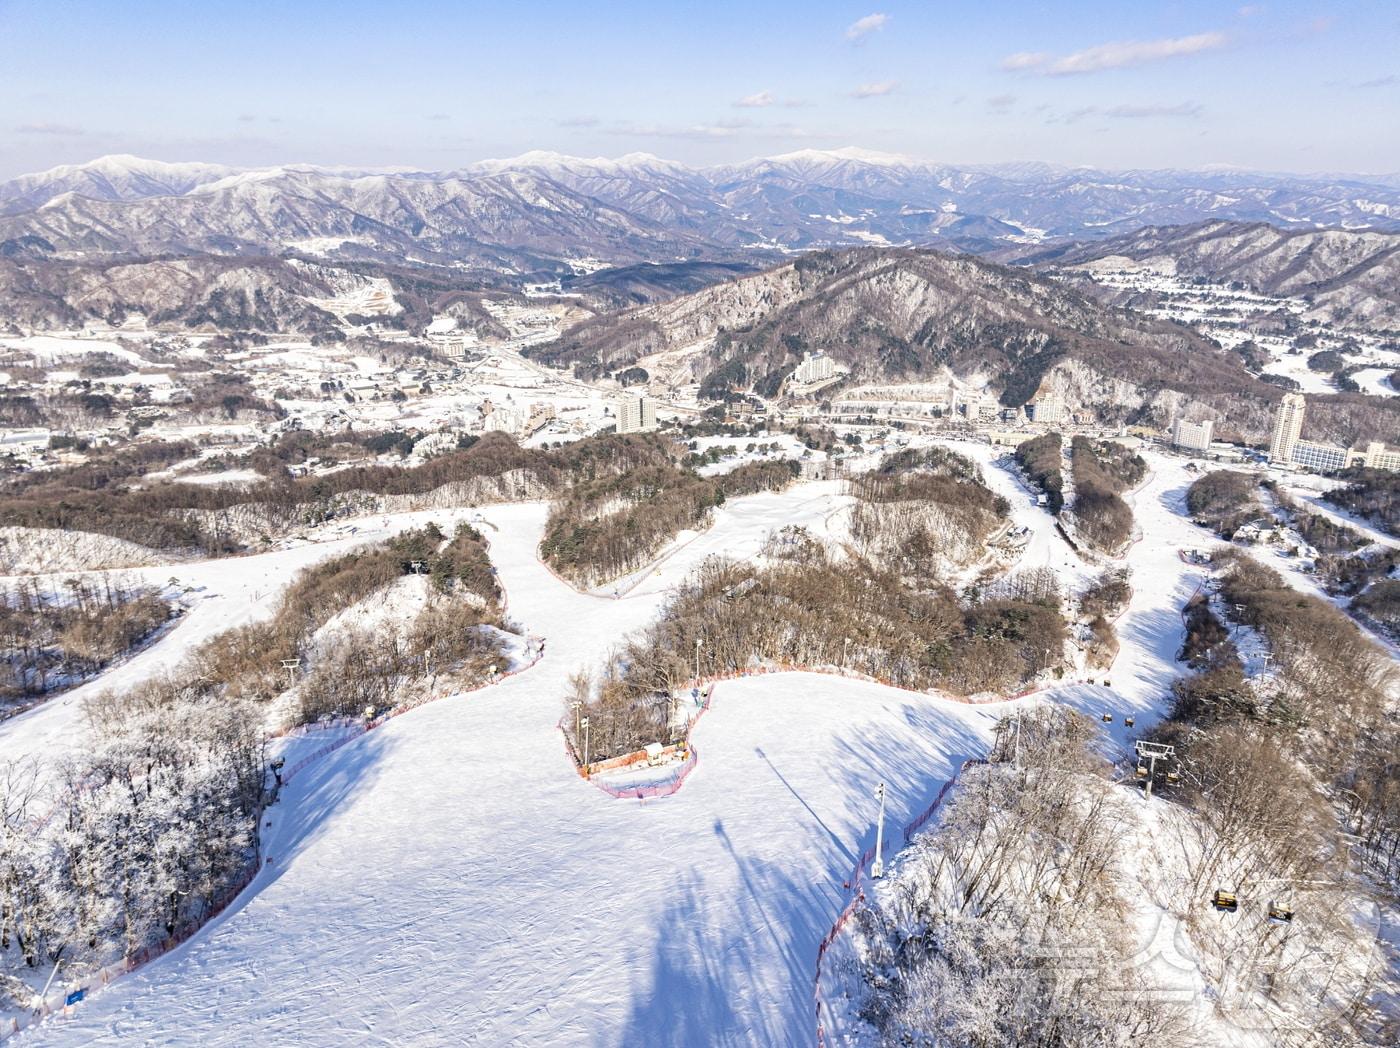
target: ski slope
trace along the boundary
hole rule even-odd
[[[818,943],[847,899],[841,884],[874,836],[875,784],[888,783],[887,843],[928,803],[965,758],[982,754],[1007,703],[973,706],[824,674],[781,674],[723,683],[694,735],[699,764],[677,796],[644,804],[613,799],[576,777],[556,728],[568,676],[656,617],[670,588],[709,555],[751,556],[774,527],[800,523],[819,533],[838,526],[844,498],[833,482],[734,500],[716,513],[715,526],[675,551],[620,599],[577,592],[552,576],[534,555],[546,508],[534,505],[488,508],[492,555],[509,595],[511,616],[548,642],[540,664],[489,689],[420,707],[344,747],[298,776],[270,815],[267,867],[235,906],[184,946],[82,1003],[71,1018],[53,1020],[21,1036],[23,1044],[810,1045],[814,1027],[812,980]],[[1165,465],[1136,497],[1147,537],[1134,547],[1135,596],[1119,627],[1124,642],[1111,689],[1069,682],[1049,693],[1092,714],[1142,712],[1157,707],[1172,676],[1180,631],[1179,606],[1197,584],[1175,547],[1201,544],[1194,528],[1166,510],[1180,502],[1186,474]],[[1026,556],[1056,562],[1073,555],[1039,512],[1019,511],[1037,530]]]
[[[34,760],[49,768],[84,748],[88,736],[82,703],[89,697],[108,690],[126,692],[175,669],[196,647],[230,628],[263,620],[275,613],[281,593],[302,568],[434,520],[449,533],[459,520],[467,520],[473,510],[436,510],[376,516],[359,521],[354,535],[250,556],[120,569],[109,572],[57,572],[51,577],[56,581],[78,575],[114,575],[160,588],[169,584],[181,590],[190,609],[161,638],[87,683],[54,696],[26,713],[0,721],[0,753],[6,761]],[[19,577],[0,577],[0,586],[11,584]]]

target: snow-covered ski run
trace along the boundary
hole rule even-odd
[[[823,531],[845,499],[834,482],[734,500],[718,513],[713,527],[675,552],[620,600],[577,592],[553,577],[535,555],[547,507],[535,504],[487,508],[492,556],[509,595],[511,617],[549,646],[541,663],[495,686],[414,709],[337,750],[299,775],[268,815],[265,868],[234,905],[189,942],[18,1038],[18,1045],[113,1045],[811,1045],[814,1037],[813,981],[818,944],[848,899],[841,885],[874,837],[875,785],[888,784],[887,847],[898,845],[898,828],[924,809],[965,759],[983,754],[1006,703],[971,705],[829,675],[790,672],[723,682],[694,736],[701,762],[676,796],[646,803],[611,798],[576,776],[557,728],[568,677],[657,616],[669,589],[709,555],[753,556],[771,530],[792,523]],[[1135,497],[1146,534],[1129,553],[1135,596],[1118,626],[1122,645],[1109,688],[1070,682],[1041,693],[1096,715],[1149,714],[1168,693],[1181,635],[1179,608],[1202,578],[1176,551],[1209,543],[1179,513],[1188,476],[1174,461],[1153,456],[1153,475]],[[988,481],[1011,498],[1016,520],[1034,531],[1022,563],[1066,565],[1075,557],[1005,473],[989,466]]]

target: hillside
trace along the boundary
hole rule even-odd
[[[711,400],[745,392],[774,397],[805,351],[822,351],[850,370],[853,382],[905,381],[951,374],[987,386],[1006,406],[1024,404],[1044,382],[1061,392],[1069,407],[1090,409],[1104,422],[1166,424],[1187,398],[1211,406],[1229,426],[1248,439],[1263,439],[1280,391],[1246,371],[1239,358],[1184,326],[1101,305],[1060,281],[974,258],[921,250],[864,248],[811,254],[791,263],[667,301],[585,320],[531,353],[546,363],[572,366],[583,376],[601,376],[666,354],[668,363],[680,359]],[[1349,441],[1366,434],[1388,438],[1397,430],[1397,409],[1379,399],[1339,394],[1310,401],[1310,427],[1327,438]]]
[[[317,260],[260,256],[229,257],[210,255],[86,262],[50,259],[41,251],[38,257],[0,257],[0,329],[11,326],[34,330],[73,328],[94,320],[120,325],[129,314],[140,314],[153,326],[213,330],[243,330],[273,333],[338,334],[347,315],[411,329],[426,325],[436,311],[457,316],[461,328],[495,336],[505,332],[479,304],[480,282],[457,272],[365,263],[332,264]],[[370,301],[376,292],[384,293],[376,303]]]
[[[1105,260],[1126,260],[1179,275],[1223,283],[1238,282],[1254,291],[1275,296],[1299,296],[1311,305],[1305,317],[1345,327],[1373,330],[1400,330],[1400,233],[1352,229],[1284,230],[1262,223],[1210,222],[1180,227],[1154,227],[1105,241],[1070,246],[1031,254],[1028,261],[1072,268]]]

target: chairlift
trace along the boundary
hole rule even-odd
[[[1281,904],[1276,901],[1270,901],[1267,916],[1271,924],[1291,924],[1294,914],[1292,907],[1285,904]]]
[[[1144,764],[1138,764],[1136,768],[1137,778],[1144,779],[1148,776],[1149,772],[1148,766]]]
[[[1213,895],[1212,904],[1217,911],[1233,913],[1238,910],[1238,901],[1236,893],[1217,889]]]
[[[1131,716],[1126,716],[1124,719],[1125,726],[1130,728],[1135,726],[1135,717]]]
[[[1107,723],[1113,723],[1113,715],[1106,712],[1101,715],[1102,722]]]
[[[1168,784],[1177,784],[1180,780],[1180,776],[1178,772],[1174,770],[1170,770],[1166,772],[1165,779]]]

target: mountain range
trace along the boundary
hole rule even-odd
[[[694,168],[645,154],[589,159],[536,152],[447,171],[336,169],[302,165],[246,170],[201,163],[171,164],[118,155],[0,183],[0,255],[59,258],[180,253],[277,254],[288,252],[337,259],[374,259],[471,269],[503,279],[566,276],[598,264],[770,261],[798,251],[858,245],[931,246],[978,252],[1063,239],[1104,239],[1149,226],[1221,220],[1400,231],[1400,180],[1390,177],[1280,175],[1227,170],[1111,172],[1037,164],[959,167],[852,149],[807,150],[720,167]]]

